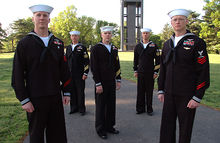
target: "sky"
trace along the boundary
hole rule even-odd
[[[29,7],[35,4],[46,4],[55,8],[51,14],[51,18],[55,17],[61,12],[65,10],[67,6],[74,5],[77,9],[77,16],[79,17],[83,15],[94,18],[97,20],[103,20],[116,23],[120,26],[120,10],[121,0],[4,0],[4,2],[1,2],[0,9],[0,22],[2,25],[3,29],[9,28],[9,24],[16,20],[23,18],[31,17],[32,13],[29,9]],[[202,16],[204,15],[203,6],[205,5],[204,0],[144,0],[143,5],[144,3],[144,18],[143,16],[144,22],[143,27],[151,28],[154,34],[159,34],[163,28],[166,23],[170,23],[170,19],[167,14],[171,10],[179,8],[182,8],[194,11],[198,13]]]

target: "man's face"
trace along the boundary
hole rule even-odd
[[[33,16],[32,21],[34,22],[35,26],[35,27],[42,28],[47,28],[50,21],[49,14],[50,13],[39,11],[41,12],[35,12]]]
[[[78,35],[72,34],[74,35],[70,35],[72,36],[70,37],[73,43],[78,43],[80,36]]]
[[[188,24],[188,21],[186,17],[181,15],[176,15],[178,16],[173,16],[171,20],[171,24],[175,32],[176,31],[181,31],[186,29],[186,25]]]
[[[110,42],[112,35],[113,34],[109,31],[105,31],[107,32],[102,32],[101,34],[102,40],[106,42]]]
[[[150,32],[142,32],[142,36],[143,40],[149,40],[150,36]]]

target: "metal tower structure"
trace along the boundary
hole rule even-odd
[[[140,29],[143,27],[143,0],[121,0],[121,45],[120,45],[123,51],[126,51],[133,50],[136,44],[140,41],[141,37]]]

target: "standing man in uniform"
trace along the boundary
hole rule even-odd
[[[30,7],[30,9],[33,13],[34,30],[31,32],[21,40],[19,42],[17,46],[15,54],[13,63],[12,82],[12,87],[14,88],[16,96],[20,102],[23,108],[27,113],[27,117],[29,124],[29,129],[30,143],[44,143],[44,134],[46,134],[46,139],[47,143],[53,143],[57,142],[62,143],[67,143],[63,104],[68,104],[70,99],[70,84],[71,80],[70,75],[68,68],[67,63],[64,56],[64,45],[62,41],[54,36],[51,32],[48,31],[48,25],[50,21],[49,15],[53,9],[52,7],[45,5],[35,5]],[[61,95],[61,88],[64,93],[63,98]],[[62,88],[60,83],[63,83]]]
[[[70,37],[72,41],[72,44],[66,47],[66,56],[68,63],[69,68],[72,74],[73,89],[70,98],[71,96],[70,105],[70,113],[68,114],[72,114],[79,111],[82,114],[80,115],[85,115],[86,110],[85,103],[85,92],[84,94],[85,86],[85,81],[87,78],[89,70],[89,56],[86,47],[79,42],[80,34],[80,32],[78,31],[71,31],[70,34],[71,35]]]
[[[152,101],[154,85],[154,79],[157,78],[160,65],[160,53],[158,48],[156,44],[151,41],[150,40],[149,42],[151,29],[147,28],[143,28],[142,30],[141,28],[142,35],[142,39],[143,41],[135,46],[134,53],[134,68],[133,66],[134,71],[134,75],[137,79],[138,77],[137,90],[136,113],[140,114],[145,112],[145,107],[147,104],[147,111],[148,115],[152,116],[153,114]]]
[[[121,84],[120,67],[119,59],[118,54],[118,49],[110,42],[112,35],[113,27],[111,26],[104,26],[106,27],[101,27],[101,33],[102,41],[97,44],[93,47],[91,49],[91,70],[93,74],[93,78],[95,82],[95,100],[96,106],[95,127],[98,135],[103,139],[107,139],[107,133],[117,134],[120,132],[114,128],[115,123],[116,97],[116,90],[120,89]]]
[[[201,100],[205,93],[205,91],[209,86],[210,83],[209,78],[209,64],[208,55],[206,49],[206,43],[201,39],[186,29],[188,22],[187,18],[190,13],[190,11],[183,9],[177,9],[168,13],[171,19],[171,24],[173,28],[174,33],[169,40],[164,43],[164,46],[162,51],[160,73],[158,87],[158,97],[161,102],[164,102],[163,107],[161,126],[160,137],[160,143],[176,143],[176,120],[178,117],[179,125],[179,143],[190,143],[193,125],[196,109],[199,105]]]

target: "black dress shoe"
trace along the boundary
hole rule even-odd
[[[145,111],[137,111],[136,114],[140,114],[145,113]]]
[[[76,110],[74,111],[70,111],[69,114],[73,114],[79,111]]]
[[[108,134],[104,133],[100,132],[102,133],[98,133],[98,136],[102,139],[107,139],[107,135]]]
[[[106,131],[113,134],[119,134],[119,130],[117,130],[114,128],[110,129]]]
[[[153,112],[148,112],[146,113],[150,116],[153,116]]]

